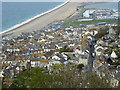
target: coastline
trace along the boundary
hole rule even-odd
[[[23,25],[28,23],[37,18],[45,15],[46,14],[47,14],[63,6],[71,0],[68,0],[63,3],[59,5],[54,8],[42,13],[35,16],[29,19],[22,22],[18,24],[13,26],[14,27],[9,28],[4,31],[0,32],[0,34],[1,34],[11,31],[13,29],[18,28]]]
[[[28,22],[21,25],[15,28],[8,31],[2,32],[1,35],[12,33],[16,34],[20,34],[22,32],[29,32],[37,30],[39,30],[44,27],[53,22],[57,20],[63,20],[68,17],[68,16],[74,12],[75,12],[77,6],[81,4],[73,2],[70,2],[70,0],[67,0],[66,2],[60,5],[56,8],[49,11],[41,15],[40,15],[33,19],[29,21]],[[83,2],[82,0],[81,3]]]
[[[76,10],[77,6],[81,6],[84,1],[82,0],[78,3],[79,2],[71,2],[71,0],[67,0],[67,1],[60,5],[46,12],[36,16],[35,17],[31,19],[26,21],[27,22],[22,23],[18,26],[7,31],[4,31],[0,33],[0,37],[1,35],[5,35],[8,34],[13,33],[13,35],[17,35],[23,32],[30,32],[40,30],[49,24],[55,21],[63,20],[67,18],[69,15],[73,14]]]

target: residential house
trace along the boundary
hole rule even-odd
[[[116,61],[118,57],[116,53],[114,52],[116,51],[112,51],[111,55],[110,55],[113,62],[115,62]]]
[[[56,55],[55,55],[51,57],[53,58],[52,59],[58,60],[62,59],[60,58]]]
[[[117,79],[113,78],[112,77],[110,81],[112,81],[110,83],[112,87],[118,87],[119,85],[119,81]]]
[[[101,52],[105,49],[101,46],[97,46],[95,49],[95,52],[97,56],[99,56],[103,53]]]
[[[38,59],[32,59],[31,62],[31,67],[40,67],[40,60]]]

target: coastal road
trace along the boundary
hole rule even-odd
[[[86,9],[85,10],[84,6],[94,4],[94,2],[91,2],[87,3],[83,3],[83,5],[78,6],[79,8],[79,10],[81,10],[76,16],[71,19],[68,20],[62,23],[61,25],[62,27],[62,25],[75,20],[80,19],[80,15],[81,17],[82,15]],[[76,10],[73,14],[77,12],[77,7]],[[71,16],[72,16],[72,15],[71,14]],[[68,18],[69,18],[69,17],[68,16]]]
[[[68,20],[61,24],[61,27],[62,25],[75,20],[80,18],[78,17],[81,16],[85,10],[84,7],[85,6],[80,6],[81,11],[79,12],[81,13],[79,13],[73,18],[69,20]]]

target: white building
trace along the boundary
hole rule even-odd
[[[91,13],[92,15],[95,10],[87,10],[83,13],[83,17],[89,18],[90,16]]]

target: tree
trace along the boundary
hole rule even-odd
[[[92,73],[88,73],[86,76],[86,78],[85,78],[81,87],[85,88],[84,87],[86,86],[90,88],[111,88],[110,83],[111,82],[106,82],[108,81],[104,78],[100,78],[95,72],[90,72]]]
[[[110,29],[107,27],[103,27],[105,28],[101,28],[98,33],[98,34],[95,35],[94,38],[98,39],[106,35],[107,34],[109,33],[107,31]]]
[[[81,70],[83,66],[84,68],[84,65],[82,64],[80,64],[76,67]]]
[[[74,68],[72,63],[72,65],[70,64],[66,65],[62,64],[61,65],[57,65],[53,66],[53,69],[50,69],[54,72],[50,74],[49,73],[45,73],[44,70],[44,69],[37,68],[37,67],[30,70],[26,71],[18,76],[14,81],[12,85],[11,84],[10,88],[26,88],[28,86],[31,88],[85,88],[86,85],[89,88],[108,88],[110,87],[109,83],[106,82],[106,79],[102,78],[101,80],[95,73],[88,73],[90,74],[84,73],[80,73],[82,74],[77,73],[76,70],[75,65]],[[82,64],[78,64],[79,68],[84,66]],[[55,73],[56,71],[60,73]],[[87,76],[86,78],[84,77]],[[80,84],[81,82],[81,86]]]
[[[107,60],[107,63],[111,63],[110,64],[114,62],[109,58]]]

